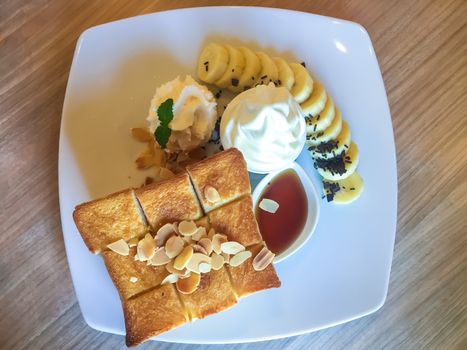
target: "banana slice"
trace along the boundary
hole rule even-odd
[[[248,89],[254,86],[259,76],[261,68],[261,61],[255,53],[249,49],[245,47],[239,47],[238,49],[243,55],[245,59],[245,66],[242,74],[239,79],[239,83],[237,87],[231,86],[231,91],[238,93]]]
[[[263,52],[258,52],[256,53],[260,60],[261,64],[261,69],[258,80],[257,80],[256,84],[262,85],[263,84],[268,84],[271,82],[276,82],[279,78],[278,68],[274,62],[271,57]]]
[[[302,103],[307,100],[310,96],[313,90],[313,80],[310,75],[307,69],[302,65],[298,63],[290,63],[290,66],[294,74],[295,83],[290,91],[292,95],[298,103]]]
[[[306,127],[307,133],[311,134],[314,133],[318,133],[327,129],[331,124],[334,119],[335,113],[335,106],[331,97],[327,96],[325,103],[324,108],[319,114],[314,117],[307,116],[305,117],[306,123]]]
[[[331,200],[333,203],[340,204],[348,204],[359,198],[364,189],[364,182],[361,176],[355,171],[353,174],[346,178],[342,180],[336,181],[331,181],[323,180],[323,191],[329,203]]]
[[[289,92],[292,88],[295,80],[293,71],[285,60],[279,57],[274,57],[273,59],[278,69],[278,80],[277,85],[280,86],[285,87]]]
[[[313,89],[312,93],[309,98],[300,105],[305,115],[313,118],[319,115],[320,113],[325,107],[327,100],[327,93],[322,84],[318,80],[314,80],[313,85]]]
[[[353,142],[352,142],[346,152],[340,154],[335,157],[328,159],[316,159],[314,165],[317,170],[322,177],[327,180],[331,180],[335,181],[344,179],[348,177],[354,173],[357,167],[359,160],[359,153],[357,145]]]
[[[350,129],[347,123],[343,120],[341,131],[336,139],[326,142],[321,143],[316,146],[311,146],[308,148],[313,158],[322,158],[326,159],[335,157],[343,152],[350,147],[351,139],[351,134]]]
[[[229,60],[229,55],[227,50],[223,45],[212,43],[205,46],[200,55],[198,62],[198,67],[197,72],[199,79],[207,83],[213,83],[217,80],[223,75],[227,68]]]
[[[342,118],[340,110],[337,108],[335,108],[335,113],[331,123],[328,128],[322,131],[315,133],[307,133],[306,140],[306,144],[309,146],[316,146],[321,143],[330,141],[338,137],[341,131],[342,127]]]
[[[229,60],[227,68],[220,78],[213,83],[220,88],[227,88],[231,86],[235,87],[238,86],[240,76],[241,76],[245,66],[245,59],[241,51],[235,48],[230,45],[225,45],[229,55]]]

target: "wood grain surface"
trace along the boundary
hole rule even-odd
[[[467,349],[467,2],[463,0],[414,1],[398,0],[300,1],[236,1],[229,4],[283,7],[346,19],[360,23],[368,29],[382,70],[389,99],[396,141],[399,183],[398,229],[388,297],[384,306],[374,314],[339,326],[302,336],[260,343],[221,346],[229,349]],[[0,349],[124,349],[124,337],[94,331],[86,325],[77,304],[65,254],[59,216],[57,177],[58,139],[62,106],[73,53],[78,35],[88,27],[118,19],[173,8],[224,4],[218,1],[129,1],[1,0],[0,8]],[[140,348],[177,349],[220,349],[220,346],[196,346],[150,342]]]

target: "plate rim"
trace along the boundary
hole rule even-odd
[[[190,340],[178,339],[152,338],[158,341],[188,344],[231,344],[279,339],[293,336],[302,335],[348,322],[370,314],[380,309],[384,304],[387,298],[395,244],[395,239],[397,231],[398,187],[397,154],[391,115],[388,98],[380,66],[369,34],[365,27],[359,23],[343,19],[290,9],[256,6],[228,6],[222,5],[219,6],[191,7],[165,10],[129,17],[93,26],[83,31],[78,37],[67,81],[61,116],[58,155],[58,167],[59,203],[62,233],[64,239],[65,251],[74,289],[81,312],[85,321],[91,328],[101,331],[109,332],[97,325],[83,312],[82,303],[77,291],[75,278],[69,259],[69,249],[65,235],[64,221],[70,220],[65,215],[63,193],[65,189],[61,168],[63,164],[64,152],[63,147],[65,141],[64,122],[66,118],[66,109],[70,102],[70,89],[72,75],[76,74],[74,68],[83,42],[88,34],[99,29],[123,22],[131,22],[143,17],[162,16],[168,13],[196,11],[194,12],[233,9],[243,11],[267,11],[288,13],[294,15],[307,16],[337,23],[354,26],[365,36],[371,50],[371,54],[376,61],[379,77],[384,91],[385,103],[389,116],[391,139],[391,154],[395,173],[393,177],[395,184],[394,204],[395,214],[392,220],[394,227],[390,258],[390,265],[386,272],[383,297],[378,303],[350,317],[345,318],[316,327],[304,327],[293,332],[282,332],[269,336],[236,338],[232,339],[199,341],[195,342]]]

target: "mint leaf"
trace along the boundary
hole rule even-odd
[[[171,134],[171,130],[168,125],[172,120],[174,116],[173,113],[173,99],[167,99],[158,107],[157,112],[158,117],[160,122],[160,124],[154,133],[155,138],[157,142],[158,142],[162,149],[166,148],[169,139]]]
[[[158,142],[162,149],[165,149],[166,147],[171,134],[171,129],[165,126],[159,126],[156,130],[154,134],[157,142]]]

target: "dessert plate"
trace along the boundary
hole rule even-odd
[[[69,77],[62,117],[59,154],[59,191],[62,226],[69,265],[78,300],[85,320],[93,328],[108,332],[124,334],[122,309],[117,292],[108,275],[101,258],[88,252],[72,220],[74,205],[131,186],[140,186],[146,174],[135,169],[134,160],[142,146],[130,137],[129,128],[144,125],[151,97],[157,86],[179,75],[195,74],[197,56],[203,44],[209,41],[247,45],[287,59],[302,62],[322,81],[347,120],[360,150],[359,172],[365,180],[365,190],[361,197],[351,205],[339,206],[322,201],[320,218],[313,236],[300,250],[276,267],[282,283],[281,288],[262,292],[240,301],[236,307],[161,335],[157,340],[188,343],[226,343],[264,340],[302,334],[348,321],[375,311],[382,306],[386,297],[396,228],[397,182],[395,151],[391,119],[382,78],[369,36],[360,25],[336,19],[292,11],[251,7],[213,7],[169,11],[132,18],[95,27],[84,32],[78,41]],[[320,185],[310,156],[304,150],[297,160],[319,189]]]

